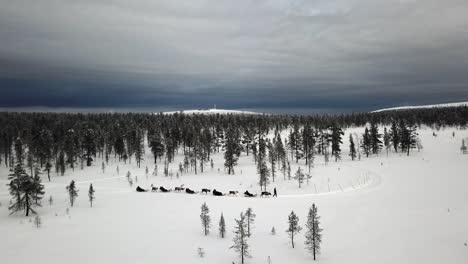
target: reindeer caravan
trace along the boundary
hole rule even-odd
[[[163,186],[156,187],[152,184],[150,189],[145,189],[139,186],[136,187],[136,192],[149,192],[147,191],[156,192],[167,193],[171,192],[175,192],[179,193],[184,192],[187,194],[197,194],[199,193],[203,195],[208,195],[210,192],[214,196],[232,196],[237,197],[239,192],[232,190],[224,193],[215,189],[212,190],[207,188],[203,188],[200,192],[195,191],[189,188],[185,188],[184,185],[179,186],[172,189],[173,188],[168,189]],[[277,191],[274,187],[273,195],[267,191],[261,191],[260,197],[268,198],[272,196],[277,198]],[[243,193],[245,197],[257,197],[257,194],[252,194],[247,190]]]

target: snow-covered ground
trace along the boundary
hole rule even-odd
[[[248,111],[236,110],[216,109],[207,109],[189,110],[173,111],[167,112],[163,112],[163,114],[173,114],[177,113],[190,114],[207,114],[205,115],[214,114],[239,114],[254,115],[263,114],[261,113]]]
[[[410,106],[405,106],[388,108],[372,111],[373,113],[387,111],[399,110],[418,109],[437,108],[451,107],[468,106],[468,102],[458,102],[456,103],[436,104],[430,105]]]
[[[44,178],[47,194],[43,202],[44,206],[38,210],[44,224],[38,230],[29,219],[21,215],[9,215],[7,209],[10,198],[6,187],[8,170],[2,165],[0,172],[0,261],[7,264],[32,263],[62,264],[103,263],[123,264],[132,263],[239,263],[237,255],[231,248],[234,218],[238,217],[240,212],[252,207],[257,216],[250,242],[252,258],[247,263],[268,263],[269,255],[272,263],[312,263],[312,256],[304,247],[304,231],[297,237],[296,248],[292,249],[286,233],[288,215],[293,209],[304,226],[308,208],[314,203],[318,206],[323,232],[322,254],[318,258],[318,263],[357,263],[361,264],[392,263],[456,264],[468,263],[468,173],[468,156],[460,153],[461,138],[468,138],[468,131],[451,128],[439,131],[437,137],[432,137],[432,129],[419,130],[424,149],[409,156],[393,153],[352,161],[348,156],[348,133],[363,133],[363,128],[347,129],[344,139],[342,161],[325,164],[319,157],[312,172],[313,178],[300,189],[294,180],[289,181],[280,174],[270,186],[278,189],[279,196],[274,198],[214,197],[210,195],[175,193],[137,193],[134,188],[138,185],[147,188],[152,184],[173,188],[182,184],[196,190],[205,187],[226,192],[230,190],[258,192],[258,179],[251,157],[242,156],[236,169],[236,175],[224,174],[222,153],[214,155],[214,170],[207,164],[205,173],[171,178],[162,176],[162,163],[158,164],[159,176],[145,176],[145,164],[139,169],[135,164],[119,165],[120,172],[117,176],[115,161],[111,161],[103,174],[100,160],[93,167],[67,172],[65,176],[53,176],[51,184]],[[213,226],[209,235],[204,237],[200,220],[200,206],[205,201],[209,207]],[[69,206],[65,187],[72,179],[76,180],[80,190],[76,205],[66,213]],[[217,226],[221,212],[225,216],[228,233],[225,239],[218,237]],[[94,207],[90,208],[87,198],[87,189],[91,181],[97,191]],[[125,175],[128,170],[138,181],[130,188]],[[146,161],[151,175],[154,167],[152,155],[147,151]],[[182,156],[178,155],[172,166],[174,175]],[[201,259],[196,252],[200,246],[207,254]],[[298,165],[305,167],[303,162],[293,164],[293,174]],[[51,194],[54,201],[51,206],[47,201]],[[276,230],[276,235],[269,234],[273,226]]]

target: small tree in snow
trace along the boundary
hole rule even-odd
[[[39,215],[36,215],[34,219],[34,225],[38,228],[40,228],[42,224],[42,221]]]
[[[219,232],[221,237],[223,238],[225,237],[225,233],[226,229],[224,217],[222,212],[220,219],[219,224]]]
[[[250,256],[248,241],[246,220],[244,215],[242,212],[239,219],[235,219],[235,227],[234,231],[233,231],[235,235],[233,240],[234,244],[234,245],[229,248],[235,249],[237,253],[238,252],[241,259],[241,264],[244,264],[244,260],[245,258]]]
[[[200,217],[204,231],[205,236],[209,234],[209,229],[211,226],[211,220],[209,214],[209,209],[206,203],[206,202],[202,204],[201,208],[201,212]]]
[[[275,227],[272,227],[271,231],[271,235],[276,235],[276,231]]]
[[[76,189],[75,181],[73,179],[68,186],[67,185],[66,189],[69,195],[69,198],[71,207],[73,207],[76,197],[78,197],[78,189]]]
[[[52,206],[53,204],[53,199],[52,194],[49,198],[49,205]]]
[[[204,258],[205,254],[204,249],[200,247],[197,249],[197,252],[200,258]]]
[[[251,237],[251,227],[253,224],[255,220],[256,215],[253,211],[252,208],[248,208],[246,211],[245,215],[246,219],[247,229],[247,236]]]
[[[105,165],[104,160],[101,165],[101,168],[104,175],[105,172]]]
[[[293,249],[294,247],[294,235],[300,232],[302,228],[299,225],[299,219],[293,210],[288,217],[288,224],[289,222],[288,229],[285,231],[289,234],[291,241]]]
[[[462,144],[460,148],[460,149],[463,154],[466,154],[467,150],[467,148],[465,144],[465,140],[463,138],[462,143]]]
[[[317,208],[314,203],[311,208],[309,210],[306,226],[307,231],[305,235],[305,240],[306,248],[313,252],[314,261],[316,259],[316,255],[320,253],[320,246],[321,242],[322,234],[321,235],[322,230],[319,226],[320,224],[319,220],[320,218],[317,214]]]
[[[90,202],[90,206],[92,207],[94,199],[95,199],[94,192],[95,194],[95,191],[92,184],[90,184],[88,193],[88,197]]]
[[[299,187],[300,189],[303,182],[304,182],[305,176],[303,172],[302,171],[301,167],[298,167],[298,169],[295,174],[294,179],[298,181]]]

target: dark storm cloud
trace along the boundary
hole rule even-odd
[[[432,103],[468,100],[468,2],[457,0],[440,1],[432,0],[264,0],[239,1],[217,0],[174,1],[164,0],[98,0],[62,1],[56,0],[14,1],[0,0],[0,108],[22,107],[119,108],[146,108],[165,109],[218,106],[228,108],[261,109],[283,109],[288,112],[322,109],[329,111],[362,111],[395,105]]]

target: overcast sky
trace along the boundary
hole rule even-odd
[[[401,105],[468,101],[468,0],[193,0],[0,0],[0,108],[5,109],[39,107],[61,109],[176,109],[207,108],[217,103],[218,108],[241,109],[276,109],[271,111],[296,112],[332,111],[336,112],[361,111]]]

